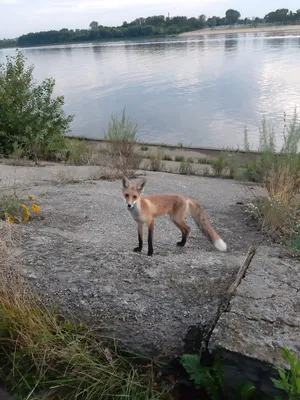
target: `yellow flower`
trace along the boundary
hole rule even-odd
[[[32,195],[29,195],[28,198],[32,201],[36,200],[34,199],[36,198]]]
[[[32,209],[34,212],[38,212],[40,210],[40,206],[36,204],[33,204],[32,207]]]
[[[9,215],[7,219],[8,222],[12,224],[13,222],[14,224],[14,216],[10,215]]]
[[[23,217],[22,221],[23,223],[28,221],[29,220],[29,216],[27,214]]]
[[[30,213],[28,207],[24,204],[20,204],[20,206],[24,208],[26,215],[30,216]]]

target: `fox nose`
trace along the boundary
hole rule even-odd
[[[134,206],[132,204],[128,204],[128,208],[132,208]]]

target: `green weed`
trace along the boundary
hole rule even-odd
[[[300,397],[300,360],[287,348],[282,349],[283,360],[288,364],[288,370],[282,367],[276,368],[279,375],[279,379],[271,379],[276,388],[283,390],[288,396],[288,400],[298,400]],[[283,397],[276,397],[276,400],[283,400]]]

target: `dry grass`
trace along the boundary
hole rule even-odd
[[[162,160],[164,159],[164,153],[160,151],[156,151],[158,152],[154,152],[150,153],[149,157],[149,161],[148,168],[149,169],[153,171],[162,171],[165,169],[165,165]]]
[[[268,197],[261,202],[262,225],[263,229],[273,238],[278,239],[288,237],[294,234],[296,229],[298,229],[297,222],[300,218],[300,168],[297,168],[296,164],[290,160],[284,160],[285,156],[283,156],[282,160],[278,159],[264,171],[263,184],[268,193]]]
[[[255,173],[266,190],[268,196],[262,200],[258,198],[256,204],[251,204],[250,210],[255,217],[261,220],[263,230],[274,239],[282,241],[292,236],[299,234],[300,206],[300,155],[299,151],[300,137],[300,127],[296,110],[291,122],[288,127],[284,126],[287,132],[284,136],[284,144],[280,153],[276,153],[275,133],[274,128],[267,124],[264,118],[260,131],[260,144],[261,156],[255,163]]]
[[[132,363],[132,359],[124,358],[115,345],[109,345],[81,323],[74,323],[64,320],[46,307],[33,293],[16,265],[16,227],[3,222],[0,226],[0,351],[1,366],[0,377],[6,385],[5,389],[21,400],[40,400],[48,398],[59,400],[75,399],[82,400],[108,400],[120,398],[131,400],[151,400],[169,398],[158,391],[154,386],[154,378],[149,369],[145,369],[142,374]]]

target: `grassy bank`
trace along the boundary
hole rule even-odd
[[[6,222],[0,223],[0,357],[1,361],[0,378],[0,385],[20,400],[73,399],[91,400],[110,399],[146,400],[171,399],[165,388],[157,384],[153,369],[153,362],[149,360],[142,365],[138,366],[136,356],[128,353],[122,352],[114,341],[100,336],[99,332],[95,332],[76,319],[72,321],[66,320],[51,307],[46,307],[43,303],[32,291],[27,282],[22,276],[22,266],[15,256],[19,240],[17,227]]]

